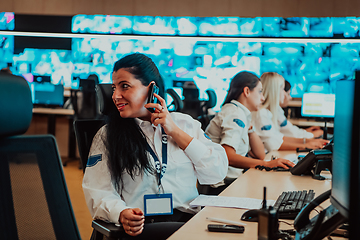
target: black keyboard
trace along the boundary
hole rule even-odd
[[[284,192],[279,196],[274,205],[274,209],[278,211],[279,218],[284,219],[295,219],[295,218],[302,208],[307,204],[313,199],[315,195],[314,190],[305,190],[301,191],[288,191]]]

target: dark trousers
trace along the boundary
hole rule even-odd
[[[231,179],[224,179],[224,181],[225,185],[221,186],[220,186],[216,188],[209,186],[209,188],[207,194],[208,195],[218,195],[234,181],[237,179],[235,178]]]
[[[185,213],[175,209],[173,211],[173,215],[151,216],[145,217],[145,222],[143,232],[139,235],[134,237],[130,236],[122,239],[124,240],[145,240],[153,239],[159,240],[166,239],[172,235],[176,231],[193,216],[193,214]]]

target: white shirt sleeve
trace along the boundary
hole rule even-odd
[[[270,111],[266,109],[261,109],[258,111],[253,113],[252,121],[255,128],[256,133],[258,134],[264,144],[265,147],[267,151],[278,150],[282,144],[283,142],[283,136],[284,136],[274,125],[272,121],[272,115]]]
[[[186,119],[193,124],[185,126],[183,130],[193,137],[193,139],[184,151],[185,153],[193,163],[198,181],[202,184],[214,184],[222,180],[226,177],[228,165],[228,161],[226,153],[222,146],[213,142],[208,138],[206,136],[204,132],[201,128],[200,122],[193,120],[190,116],[181,114],[183,118],[184,117],[189,119]],[[176,113],[173,118],[176,119]]]
[[[278,111],[278,121],[280,129],[280,132],[285,135],[283,136],[298,138],[312,138],[314,137],[313,133],[312,133],[293,125],[291,122],[286,119],[283,109],[279,106]]]
[[[95,136],[89,153],[89,158],[82,185],[87,205],[93,218],[101,219],[107,221],[118,223],[119,221],[119,215],[122,210],[128,208],[115,189],[112,183],[110,173],[107,164],[107,158],[104,152],[104,143],[102,139],[105,135],[105,127],[102,127]]]
[[[225,144],[234,148],[237,154],[244,156],[248,153],[249,149],[249,144],[248,133],[249,123],[247,118],[245,114],[240,108],[232,104],[228,104],[223,106],[220,113],[212,119],[206,131],[210,138],[216,142],[220,143],[221,145]]]

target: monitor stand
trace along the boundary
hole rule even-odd
[[[327,130],[328,132],[327,125],[327,120],[328,119],[324,118],[324,124],[323,135],[323,139],[327,139]]]

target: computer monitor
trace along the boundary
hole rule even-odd
[[[359,220],[360,212],[360,208],[359,204],[360,200],[360,153],[360,113],[358,110],[360,107],[360,98],[359,94],[360,90],[360,71],[355,72],[355,92],[358,94],[355,94],[354,98],[352,136],[351,158],[350,173],[350,214],[349,218],[350,230],[350,239],[358,239],[358,231],[357,227],[360,226],[360,218]]]
[[[349,214],[349,208],[350,178],[351,146],[353,112],[354,100],[354,80],[345,80],[343,81],[338,81],[336,88],[336,93],[337,97],[335,109],[334,130],[333,162],[332,173],[332,188],[331,203],[347,218]]]
[[[60,84],[59,85],[55,85],[47,82],[43,83],[31,82],[33,83],[29,83],[31,91],[33,105],[36,106],[55,107],[59,107],[63,106],[64,102],[64,86]]]
[[[349,238],[354,240],[358,230],[356,228],[359,224],[359,205],[360,200],[359,196],[360,192],[359,163],[360,158],[359,149],[360,132],[359,131],[360,119],[358,109],[360,106],[359,91],[360,93],[360,72],[356,72],[355,80],[338,81],[336,89],[337,98],[335,110],[334,129],[333,167],[332,168],[332,189],[330,199],[331,204],[344,216],[349,219],[350,233],[354,238]]]
[[[33,81],[39,83],[50,83],[51,81],[51,76],[49,75],[33,75]]]
[[[302,98],[301,113],[303,117],[311,117],[330,118],[334,118],[335,110],[335,94],[318,93],[314,93],[313,92],[309,93],[304,93]]]

